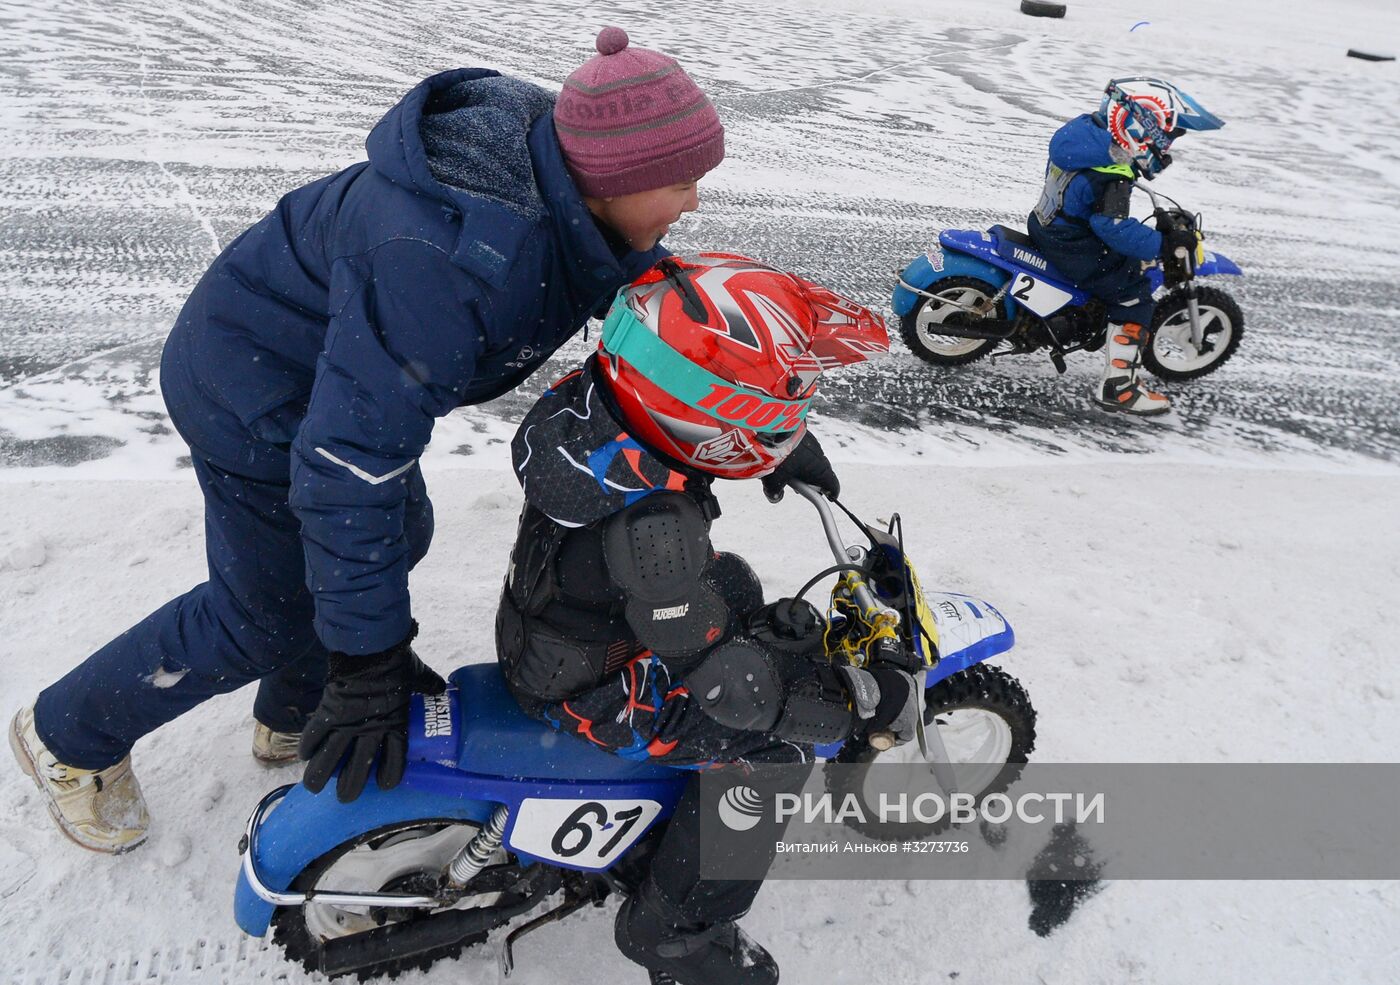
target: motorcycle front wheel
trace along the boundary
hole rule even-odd
[[[1018,778],[1034,747],[1036,714],[1020,681],[999,668],[978,663],[926,689],[924,717],[926,727],[937,727],[954,768],[958,792],[972,795],[979,803],[988,795],[1005,791]],[[882,840],[920,839],[948,829],[947,815],[935,821],[882,822],[878,817],[881,794],[891,803],[903,794],[908,803],[920,793],[940,792],[916,742],[910,742],[879,753],[862,740],[847,741],[833,761],[839,768],[826,770],[826,787],[839,805],[850,794],[857,798],[864,819],[847,819],[846,824],[869,837]],[[874,769],[878,766],[903,766],[899,769]]]
[[[907,346],[918,357],[935,366],[950,367],[968,364],[992,352],[1000,340],[971,339],[939,334],[939,326],[951,323],[975,324],[978,319],[966,310],[968,306],[985,303],[997,293],[998,288],[978,278],[957,276],[935,282],[927,291],[933,298],[918,297],[915,307],[901,319],[901,334]],[[994,318],[1004,320],[1008,317],[1004,300],[997,303]]]
[[[1238,305],[1228,293],[1213,287],[1198,287],[1198,306],[1202,337],[1200,347],[1193,345],[1187,295],[1184,289],[1174,290],[1158,300],[1153,318],[1151,343],[1143,352],[1143,362],[1148,371],[1161,380],[1171,382],[1195,379],[1209,374],[1225,363],[1239,347],[1244,327],[1243,316]]]

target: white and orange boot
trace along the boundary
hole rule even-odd
[[[10,746],[23,772],[31,778],[44,796],[49,812],[64,834],[77,844],[92,851],[120,855],[135,848],[146,840],[150,821],[143,795],[131,768],[130,756],[103,770],[87,770],[63,764],[49,751],[38,736],[34,724],[34,710],[32,705],[20,710],[12,721],[9,732]]]
[[[1104,348],[1106,359],[1105,369],[1095,399],[1103,408],[1136,416],[1154,416],[1167,413],[1171,409],[1169,400],[1165,395],[1148,390],[1139,379],[1138,373],[1141,362],[1141,350],[1146,330],[1138,323],[1127,323],[1121,326],[1109,325],[1107,344]]]

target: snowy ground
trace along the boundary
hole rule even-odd
[[[863,467],[846,462],[847,501],[876,514],[898,505],[927,586],[967,591],[996,602],[1014,624],[1020,643],[1002,664],[1023,681],[1040,713],[1037,759],[1044,761],[1386,761],[1400,742],[1400,674],[1390,642],[1400,630],[1393,602],[1400,571],[1400,529],[1382,520],[1400,509],[1400,478],[1184,466]],[[1400,888],[1392,883],[1117,883],[1108,885],[1048,939],[1029,932],[1026,887],[1020,883],[781,883],[767,885],[750,920],[753,932],[775,948],[788,982],[1007,983],[1393,982]],[[94,982],[122,982],[189,956],[192,947],[241,953],[229,910],[237,837],[256,795],[296,772],[263,770],[249,757],[250,699],[240,692],[214,701],[140,743],[134,758],[156,820],[150,845],[120,860],[79,853],[49,828],[35,791],[16,769],[0,769],[0,799],[13,806],[4,822],[0,880],[3,952],[21,982],[81,982],[80,973],[118,959],[119,970]],[[193,482],[14,483],[3,487],[8,514],[27,519],[0,555],[3,695],[12,706],[140,614],[201,579],[200,504]],[[496,572],[461,564],[464,552],[504,559],[520,497],[499,453],[495,468],[446,470],[430,480],[438,510],[438,544],[413,577],[423,651],[440,670],[489,658]],[[804,502],[769,505],[748,485],[727,486],[715,543],[750,556],[771,592],[792,591],[826,559],[808,553],[816,519]],[[609,943],[608,909],[548,929],[521,945],[518,982],[534,985],[568,980],[582,956],[598,975],[639,981]],[[306,979],[266,955],[228,965],[226,981]],[[492,954],[482,952],[416,980],[493,982]],[[1100,573],[1111,566],[1133,572],[1134,590],[1106,585]],[[155,981],[184,985],[211,978],[169,973]]]
[[[905,352],[833,383],[820,423],[858,511],[902,511],[927,584],[988,597],[1009,615],[1020,643],[1004,664],[1026,684],[1039,710],[1041,761],[1387,761],[1398,747],[1400,516],[1400,231],[1400,73],[1342,57],[1347,47],[1400,48],[1400,11],[1384,0],[1324,4],[1074,2],[1065,21],[1025,19],[1010,0],[713,1],[695,9],[627,1],[303,4],[282,0],[48,5],[0,3],[0,501],[0,710],[7,714],[91,650],[202,575],[199,503],[154,387],[154,357],[179,304],[214,252],[293,185],[358,159],[363,132],[414,81],[444,66],[485,63],[555,85],[582,58],[595,27],[611,22],[679,56],[725,114],[731,156],[706,185],[702,213],[675,231],[672,247],[741,248],[882,305],[894,270],[943,227],[1019,220],[1035,199],[1046,137],[1115,74],[1157,71],[1178,79],[1230,125],[1189,142],[1162,187],[1205,212],[1215,247],[1241,262],[1248,333],[1236,359],[1216,376],[1173,393],[1181,412],[1163,424],[1138,426],[1084,408],[1092,361],[1081,357],[1066,380],[1025,360],[935,377]],[[1045,940],[1029,932],[1022,883],[770,884],[749,923],[782,961],[785,982],[1034,983],[1394,982],[1399,967],[1400,889],[1393,883],[1142,883],[1109,884]],[[48,827],[34,791],[14,768],[0,768],[0,984],[309,980],[240,936],[229,915],[237,834],[256,796],[295,772],[259,770],[248,755],[250,697],[237,693],[143,741],[134,756],[157,822],[150,845],[122,860],[81,854]],[[426,657],[441,670],[488,659],[492,605],[518,502],[501,441],[538,386],[445,422],[425,463],[439,515],[438,544],[413,581]],[[765,504],[755,488],[733,487],[715,540],[750,556],[772,592],[794,589],[815,568],[803,503]],[[576,978],[580,964],[623,982],[640,978],[612,949],[608,911],[584,914],[524,942],[516,980],[530,985]],[[495,981],[489,956],[477,953],[414,981]]]

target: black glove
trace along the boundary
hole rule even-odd
[[[795,449],[782,461],[774,471],[761,478],[763,489],[770,502],[779,502],[783,498],[785,485],[794,479],[815,487],[829,498],[835,499],[840,494],[840,484],[815,435],[809,430],[800,441]]]
[[[863,670],[847,665],[838,668],[844,676],[856,714],[854,736],[871,736],[881,732],[891,733],[898,745],[917,738],[918,717],[923,704],[916,679],[910,673],[884,664]]]
[[[1162,237],[1162,242],[1160,255],[1165,263],[1180,262],[1176,255],[1177,248],[1185,248],[1188,257],[1194,255],[1199,241],[1194,225],[1187,221],[1174,221],[1169,218],[1165,219],[1159,216],[1158,230]]]
[[[331,653],[328,680],[320,702],[301,735],[298,752],[301,759],[308,760],[302,783],[314,793],[319,793],[344,760],[335,791],[340,802],[351,802],[362,793],[373,761],[378,757],[377,782],[380,789],[391,789],[401,781],[406,763],[409,706],[412,693],[440,694],[447,688],[443,679],[419,660],[409,646],[417,630],[416,624],[407,638],[384,652],[360,656]]]
[[[846,668],[857,715],[856,734],[869,736],[879,732],[891,732],[898,745],[916,738],[917,719],[922,707],[917,679],[912,675],[922,668],[919,657],[897,637],[881,636],[870,643],[866,650],[867,664],[864,671]],[[873,681],[876,691],[871,693],[868,685]],[[862,680],[854,675],[864,673],[866,679]]]

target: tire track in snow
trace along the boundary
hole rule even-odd
[[[168,944],[117,955],[108,959],[70,956],[60,951],[58,955],[31,952],[9,968],[3,980],[6,985],[178,985],[252,985],[256,983],[281,983],[285,985],[310,981],[312,977],[289,963],[279,950],[265,940],[241,936],[230,940],[200,940],[188,945]]]

